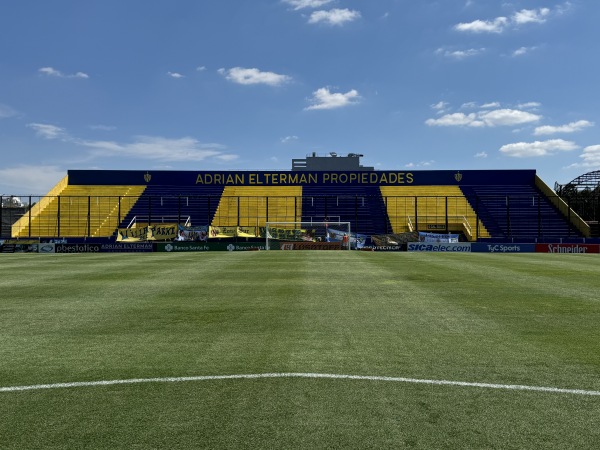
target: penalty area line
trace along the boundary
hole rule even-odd
[[[401,377],[352,375],[317,373],[264,373],[259,374],[208,375],[204,376],[167,377],[155,378],[142,378],[58,383],[0,387],[0,393],[6,393],[24,391],[105,386],[126,385],[148,383],[172,383],[205,381],[251,379],[282,378],[297,378],[320,379],[373,381],[407,383],[444,386],[472,387],[476,388],[541,392],[547,393],[581,395],[586,396],[600,396],[600,391],[537,386],[486,383],[444,380],[418,379]]]

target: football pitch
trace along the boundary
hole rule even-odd
[[[598,448],[600,444],[600,259],[599,255],[386,253],[346,251],[244,252],[123,254],[0,255],[0,449],[369,448]]]

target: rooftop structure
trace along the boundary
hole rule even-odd
[[[373,171],[375,167],[365,167],[360,164],[360,159],[363,155],[362,154],[350,153],[345,156],[341,156],[334,152],[330,152],[328,156],[318,156],[315,151],[304,159],[292,159],[292,171]]]

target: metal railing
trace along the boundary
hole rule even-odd
[[[589,226],[564,202],[552,195],[534,195],[479,196],[475,198],[457,197],[398,196],[390,197],[356,195],[354,201],[339,203],[328,197],[256,197],[249,201],[247,197],[230,197],[217,199],[213,196],[141,196],[129,213],[130,203],[136,197],[120,196],[55,196],[21,197],[26,203],[25,207],[0,206],[0,218],[3,224],[1,237],[63,237],[66,232],[85,237],[94,237],[99,229],[109,237],[120,227],[125,227],[141,221],[221,226],[263,226],[268,221],[284,221],[293,222],[311,220],[318,221],[331,220],[352,222],[352,229],[361,234],[367,221],[376,222],[380,234],[417,230],[426,231],[428,223],[437,226],[435,230],[460,231],[474,239],[485,237],[482,222],[492,237],[511,237],[522,234],[545,236],[556,229],[566,237],[588,236]],[[220,201],[232,204],[217,214]]]

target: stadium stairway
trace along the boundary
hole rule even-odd
[[[488,185],[484,186],[462,186],[462,190],[472,207],[478,211],[481,219],[489,229],[491,238],[504,238],[519,239],[525,242],[532,241],[540,238],[547,239],[561,239],[567,237],[582,237],[582,235],[550,201],[547,196],[534,186],[528,185]]]
[[[399,233],[416,231],[435,232],[439,229],[446,233],[446,219],[449,231],[463,233],[468,240],[472,240],[489,237],[490,235],[483,221],[477,215],[458,186],[380,186],[381,192],[387,207],[387,214],[390,219],[394,233]]]
[[[192,225],[205,225],[210,224],[216,211],[224,188],[218,185],[203,185],[184,187],[179,186],[149,185],[122,221],[120,227],[125,228],[135,224],[160,223],[176,223]]]
[[[296,222],[301,220],[301,204],[302,188],[298,186],[227,186],[223,192],[216,212],[210,226],[264,227],[267,221],[274,222]]]
[[[31,220],[28,214],[22,217],[18,222],[13,225],[13,237],[20,238],[33,236],[38,237],[111,237],[118,225],[118,216],[126,214],[144,190],[144,186],[95,186],[68,185],[66,177],[32,208]]]
[[[352,232],[369,235],[378,234],[385,234],[391,232],[392,228],[387,217],[385,206],[378,187],[374,186],[349,186],[343,185],[339,187],[331,186],[305,186],[302,191],[302,221],[323,221],[327,218],[332,221],[350,222]]]

